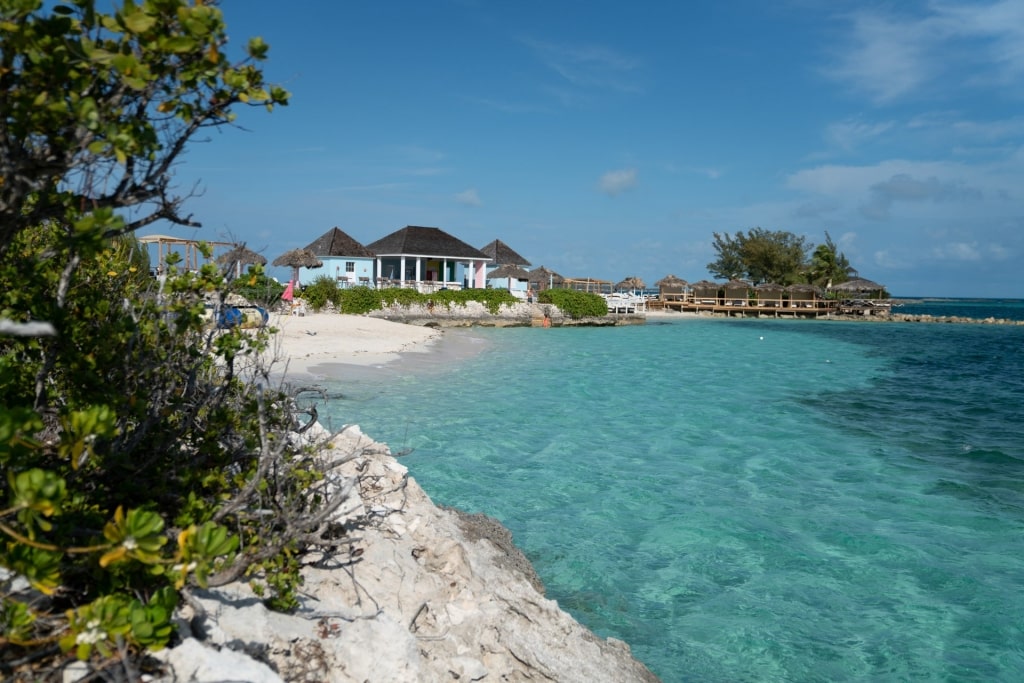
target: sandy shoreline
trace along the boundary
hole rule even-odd
[[[273,314],[268,324],[278,330],[271,347],[278,362],[277,369],[291,379],[319,379],[336,376],[342,369],[347,373],[395,366],[405,353],[433,353],[446,333],[439,329],[396,322],[374,317],[333,313],[312,313],[304,316]],[[694,314],[673,312],[648,312],[647,317],[653,320],[676,320],[698,317]],[[471,342],[463,339],[464,343],[452,349],[439,364],[471,353]],[[448,330],[448,341],[454,341],[451,336],[459,336],[457,331]]]
[[[286,377],[291,378],[318,377],[324,374],[316,368],[325,364],[341,364],[367,367],[383,365],[399,359],[401,354],[429,351],[443,333],[435,329],[398,323],[371,317],[330,313],[314,313],[303,316],[273,315],[268,324],[279,331],[271,345],[275,356],[280,359],[280,370],[287,362]]]

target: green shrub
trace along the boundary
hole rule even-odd
[[[253,304],[267,308],[271,308],[279,302],[285,286],[266,276],[262,266],[251,266],[250,271],[233,280],[230,285],[230,291],[243,297]]]
[[[566,315],[573,319],[579,319],[585,317],[601,317],[607,315],[607,303],[604,298],[597,294],[566,289],[549,289],[539,292],[538,301],[542,303],[555,305]]]
[[[450,307],[453,304],[464,306],[469,301],[479,302],[485,306],[491,314],[497,314],[502,305],[512,305],[520,301],[506,289],[462,289],[458,290],[442,290],[429,296],[436,303],[440,303]]]
[[[340,289],[338,299],[338,309],[340,313],[355,314],[363,314],[382,308],[382,299],[380,290],[362,286]]]
[[[323,530],[322,515],[339,503],[323,490],[325,481],[314,463],[285,439],[293,424],[289,396],[266,386],[269,371],[258,360],[268,345],[270,331],[215,330],[205,318],[204,295],[227,290],[218,268],[208,264],[195,273],[179,272],[171,256],[163,289],[135,264],[132,244],[79,236],[69,241],[65,227],[52,225],[21,232],[0,258],[0,315],[11,320],[50,320],[58,334],[47,337],[0,337],[0,471],[0,566],[26,577],[33,587],[50,597],[50,603],[24,603],[0,593],[0,650],[14,658],[55,641],[81,658],[106,658],[117,652],[118,638],[133,648],[159,648],[168,641],[178,587],[218,585],[246,576],[275,608],[293,607],[300,580],[298,556]]]
[[[339,302],[339,294],[340,290],[335,279],[325,275],[320,275],[310,284],[304,287],[302,291],[302,299],[315,311],[319,311],[329,302],[336,307]]]

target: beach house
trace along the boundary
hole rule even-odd
[[[322,261],[323,266],[314,272],[300,267],[299,281],[307,285],[320,274],[335,278],[339,286],[346,287],[359,285],[372,286],[374,281],[375,254],[356,240],[337,227],[333,227],[306,247]]]
[[[379,286],[413,287],[422,292],[431,292],[442,288],[455,289],[465,287],[483,288],[485,284],[486,265],[492,260],[488,255],[436,227],[407,226],[365,246],[376,255],[376,275]]]

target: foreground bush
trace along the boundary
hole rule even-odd
[[[328,487],[317,454],[295,446],[291,397],[271,384],[264,359],[268,331],[218,330],[210,324],[207,303],[222,304],[229,290],[222,274],[209,264],[196,273],[181,272],[169,257],[162,286],[148,276],[150,263],[129,235],[157,220],[198,228],[174,191],[172,169],[193,136],[232,124],[232,107],[286,105],[288,92],[265,84],[257,64],[268,52],[260,38],[249,40],[238,63],[226,58],[226,29],[218,4],[185,0],[137,0],[97,11],[95,0],[0,0],[0,116],[0,392],[0,676],[6,680],[58,680],[70,657],[88,663],[79,679],[132,680],[136,661],[171,641],[173,610],[191,588],[245,579],[276,608],[295,605],[301,553],[315,546],[344,556],[345,532],[329,522],[347,490]],[[264,278],[258,268],[240,286],[259,287]]]
[[[124,648],[159,648],[168,642],[179,589],[247,578],[272,606],[286,608],[295,605],[300,553],[312,544],[333,547],[342,533],[326,522],[345,496],[329,492],[314,459],[288,442],[294,422],[289,396],[269,387],[269,370],[261,361],[269,331],[215,330],[206,318],[204,299],[226,287],[220,273],[209,264],[196,273],[178,272],[171,258],[163,291],[138,265],[138,253],[130,241],[78,240],[71,248],[61,226],[23,231],[0,259],[0,283],[19,285],[0,290],[0,310],[8,320],[50,320],[57,334],[43,337],[0,337],[0,392],[6,399],[0,414],[0,466],[5,474],[0,522],[0,566],[26,578],[45,601],[0,591],[0,665],[42,650],[71,651],[80,658],[101,661]],[[81,259],[69,278],[66,264]]]
[[[579,319],[585,317],[601,317],[607,315],[608,305],[604,298],[596,294],[565,289],[548,289],[540,292],[537,299],[541,303],[555,305],[566,315],[573,319]]]

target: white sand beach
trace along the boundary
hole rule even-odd
[[[440,338],[441,332],[434,329],[363,316],[331,313],[314,313],[303,316],[273,315],[269,325],[279,330],[274,347],[275,357],[287,362],[287,376],[310,375],[312,367],[326,363],[340,363],[365,366],[382,364],[397,360],[402,353],[428,351],[432,342]]]

